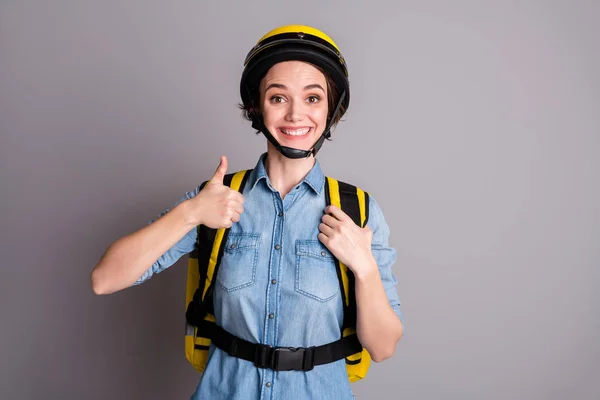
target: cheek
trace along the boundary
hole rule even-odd
[[[275,122],[282,117],[278,114],[281,114],[281,111],[267,103],[268,104],[263,104],[262,113],[264,122],[267,126],[270,122],[271,123]]]
[[[326,107],[325,107],[315,110],[312,114],[312,119],[317,123],[320,125],[324,126],[326,124],[328,111]]]

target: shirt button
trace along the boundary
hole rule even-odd
[[[271,382],[267,382],[266,385],[267,387],[271,387],[272,386]]]
[[[272,279],[271,283],[274,284],[278,283],[277,282],[276,279]]]
[[[283,217],[284,213],[283,212],[279,212],[278,216],[279,214],[279,217]]]
[[[272,319],[274,318],[274,314],[272,312],[270,315],[269,313],[269,318]]]
[[[280,245],[276,244],[278,245],[275,245],[275,249],[278,250],[280,249]]]
[[[326,254],[325,251],[322,251],[321,254],[323,257],[327,255]]]
[[[236,245],[235,244],[231,244],[230,248],[233,249],[235,249]]]

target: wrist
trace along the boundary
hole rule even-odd
[[[366,259],[357,264],[357,268],[351,268],[355,276],[355,279],[361,281],[368,280],[379,275],[378,266],[375,259],[371,253]]]
[[[193,201],[190,201],[194,199],[190,199],[184,201],[176,207],[180,209],[185,225],[190,229],[191,229],[203,223],[203,216],[198,211],[202,209],[201,207],[194,207]]]

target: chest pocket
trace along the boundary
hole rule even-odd
[[[339,283],[336,270],[335,259],[329,250],[318,240],[296,240],[296,267],[295,290],[302,294],[322,302],[328,301],[334,298],[339,292]]]
[[[236,233],[229,233],[217,275],[217,282],[227,291],[234,291],[252,285],[255,281],[255,277],[260,239],[260,234]]]

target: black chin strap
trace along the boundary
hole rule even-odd
[[[283,155],[288,158],[293,159],[307,158],[312,155],[315,156],[320,149],[325,139],[328,139],[331,135],[330,130],[332,126],[332,122],[335,120],[346,95],[345,90],[341,95],[335,110],[328,122],[326,127],[322,134],[312,147],[312,150],[305,150],[297,149],[281,145],[269,131],[264,124],[262,117],[256,112],[252,112],[252,127],[257,130],[261,131],[273,146]]]

